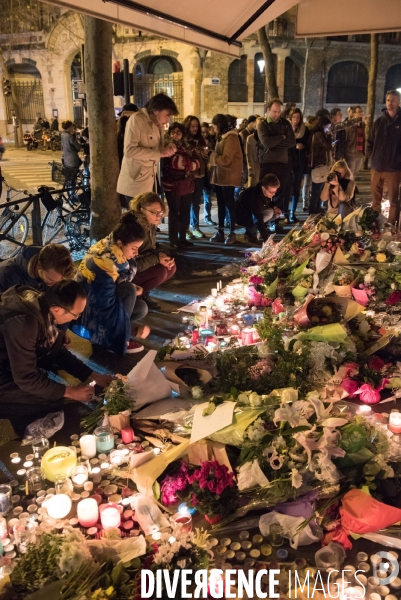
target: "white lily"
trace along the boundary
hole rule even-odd
[[[296,408],[295,404],[284,403],[286,404],[281,404],[280,408],[276,409],[275,414],[273,420],[275,424],[282,421],[287,422],[293,427],[301,426],[309,426],[308,422]]]
[[[292,468],[291,475],[292,485],[294,488],[299,489],[302,485],[303,481],[302,476],[296,468]]]

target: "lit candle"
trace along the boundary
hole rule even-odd
[[[87,528],[93,526],[97,523],[99,515],[99,511],[97,501],[93,498],[87,498],[78,502],[77,509],[77,515],[80,525]]]
[[[64,494],[58,494],[53,496],[47,501],[44,504],[45,507],[49,516],[55,519],[62,519],[66,517],[70,513],[72,505],[71,499],[68,495]]]
[[[114,448],[114,436],[112,427],[107,426],[103,426],[95,429],[96,444],[96,448],[98,452],[108,452]]]
[[[125,457],[122,452],[121,450],[116,450],[112,452],[111,452],[109,458],[110,462],[113,467],[117,467],[121,465],[124,461]]]
[[[79,441],[82,454],[88,458],[92,458],[96,456],[96,439],[94,435],[86,435],[82,437],[81,437]]]
[[[395,434],[401,434],[401,413],[396,412],[392,412],[389,416],[389,423],[388,427],[391,432]]]
[[[212,288],[211,290],[211,294],[213,297],[217,297],[218,293],[218,289],[216,288]]]
[[[179,530],[182,534],[191,532],[192,528],[192,516],[188,511],[182,510],[173,515],[172,520],[175,526],[179,528]]]
[[[121,516],[120,511],[118,505],[110,503],[112,504],[105,504],[100,506],[100,517],[103,528],[106,529],[119,527],[121,522]]]
[[[123,443],[126,444],[130,443],[133,441],[134,433],[133,429],[130,427],[126,427],[128,428],[123,428],[121,431],[121,435]]]
[[[42,459],[42,467],[46,478],[54,483],[57,474],[58,475],[62,474],[69,476],[72,470],[76,465],[77,458],[75,453],[68,447],[58,446],[60,447],[54,447],[48,450],[44,455]]]
[[[241,333],[242,346],[243,345],[244,346],[252,344],[254,340],[253,338],[254,334],[254,332],[253,328],[244,328]]]
[[[92,467],[91,475],[90,475],[93,481],[93,483],[100,483],[102,475],[101,474],[101,468],[99,467],[94,467],[93,469]]]
[[[370,406],[366,405],[361,405],[358,410],[358,414],[361,414],[365,416],[370,416],[372,412],[372,410]]]

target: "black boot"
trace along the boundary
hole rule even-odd
[[[150,311],[151,310],[161,310],[161,308],[159,304],[155,301],[151,299],[149,293],[147,293],[138,297],[141,299],[146,303]]]

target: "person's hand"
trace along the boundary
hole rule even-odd
[[[173,144],[169,144],[169,145],[162,149],[160,154],[162,158],[166,157],[170,157],[175,154],[175,153],[177,149],[175,145]]]
[[[77,401],[86,402],[92,400],[94,396],[94,388],[90,386],[79,385],[75,387],[66,387],[64,397],[72,399]]]
[[[273,209],[274,213],[276,216],[280,216],[282,214],[282,210],[278,207],[274,207]]]
[[[109,374],[101,374],[94,372],[92,372],[91,377],[95,382],[98,385],[103,388],[107,386],[116,378]]]
[[[282,135],[284,141],[286,138],[288,137],[286,135]]]
[[[336,174],[335,173],[333,179],[331,179],[329,183],[334,187],[338,186],[339,184],[338,179]]]
[[[142,287],[135,284],[134,285],[136,290],[136,294],[137,296],[141,296],[143,293],[143,289]]]
[[[305,145],[301,143],[297,143],[296,145],[296,149],[299,150],[301,150],[305,148]]]
[[[171,269],[174,265],[175,263],[174,259],[168,256],[163,253],[159,253],[159,263],[166,267],[167,269]]]

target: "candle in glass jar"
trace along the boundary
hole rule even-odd
[[[243,347],[244,346],[249,345],[253,343],[253,335],[254,331],[253,328],[244,328],[241,333],[241,338]]]
[[[80,501],[77,506],[77,514],[78,520],[81,526],[88,528],[93,526],[97,523],[99,515],[99,509],[95,498],[87,498]]]
[[[119,527],[121,523],[121,514],[118,505],[113,503],[108,503],[110,504],[105,504],[100,506],[100,518],[103,528],[106,529]]]
[[[389,416],[389,422],[388,427],[391,432],[395,434],[401,434],[401,413],[396,412],[392,412]]]
[[[94,435],[86,435],[81,437],[79,441],[82,455],[88,458],[92,458],[96,456],[96,439]]]
[[[179,528],[179,529],[182,534],[186,533],[190,533],[192,530],[192,517],[190,513],[186,511],[179,511],[173,515],[172,520],[175,526]]]
[[[121,431],[121,435],[123,443],[126,444],[130,443],[133,441],[134,433],[133,429],[130,427],[126,427],[128,428],[123,428]]]

